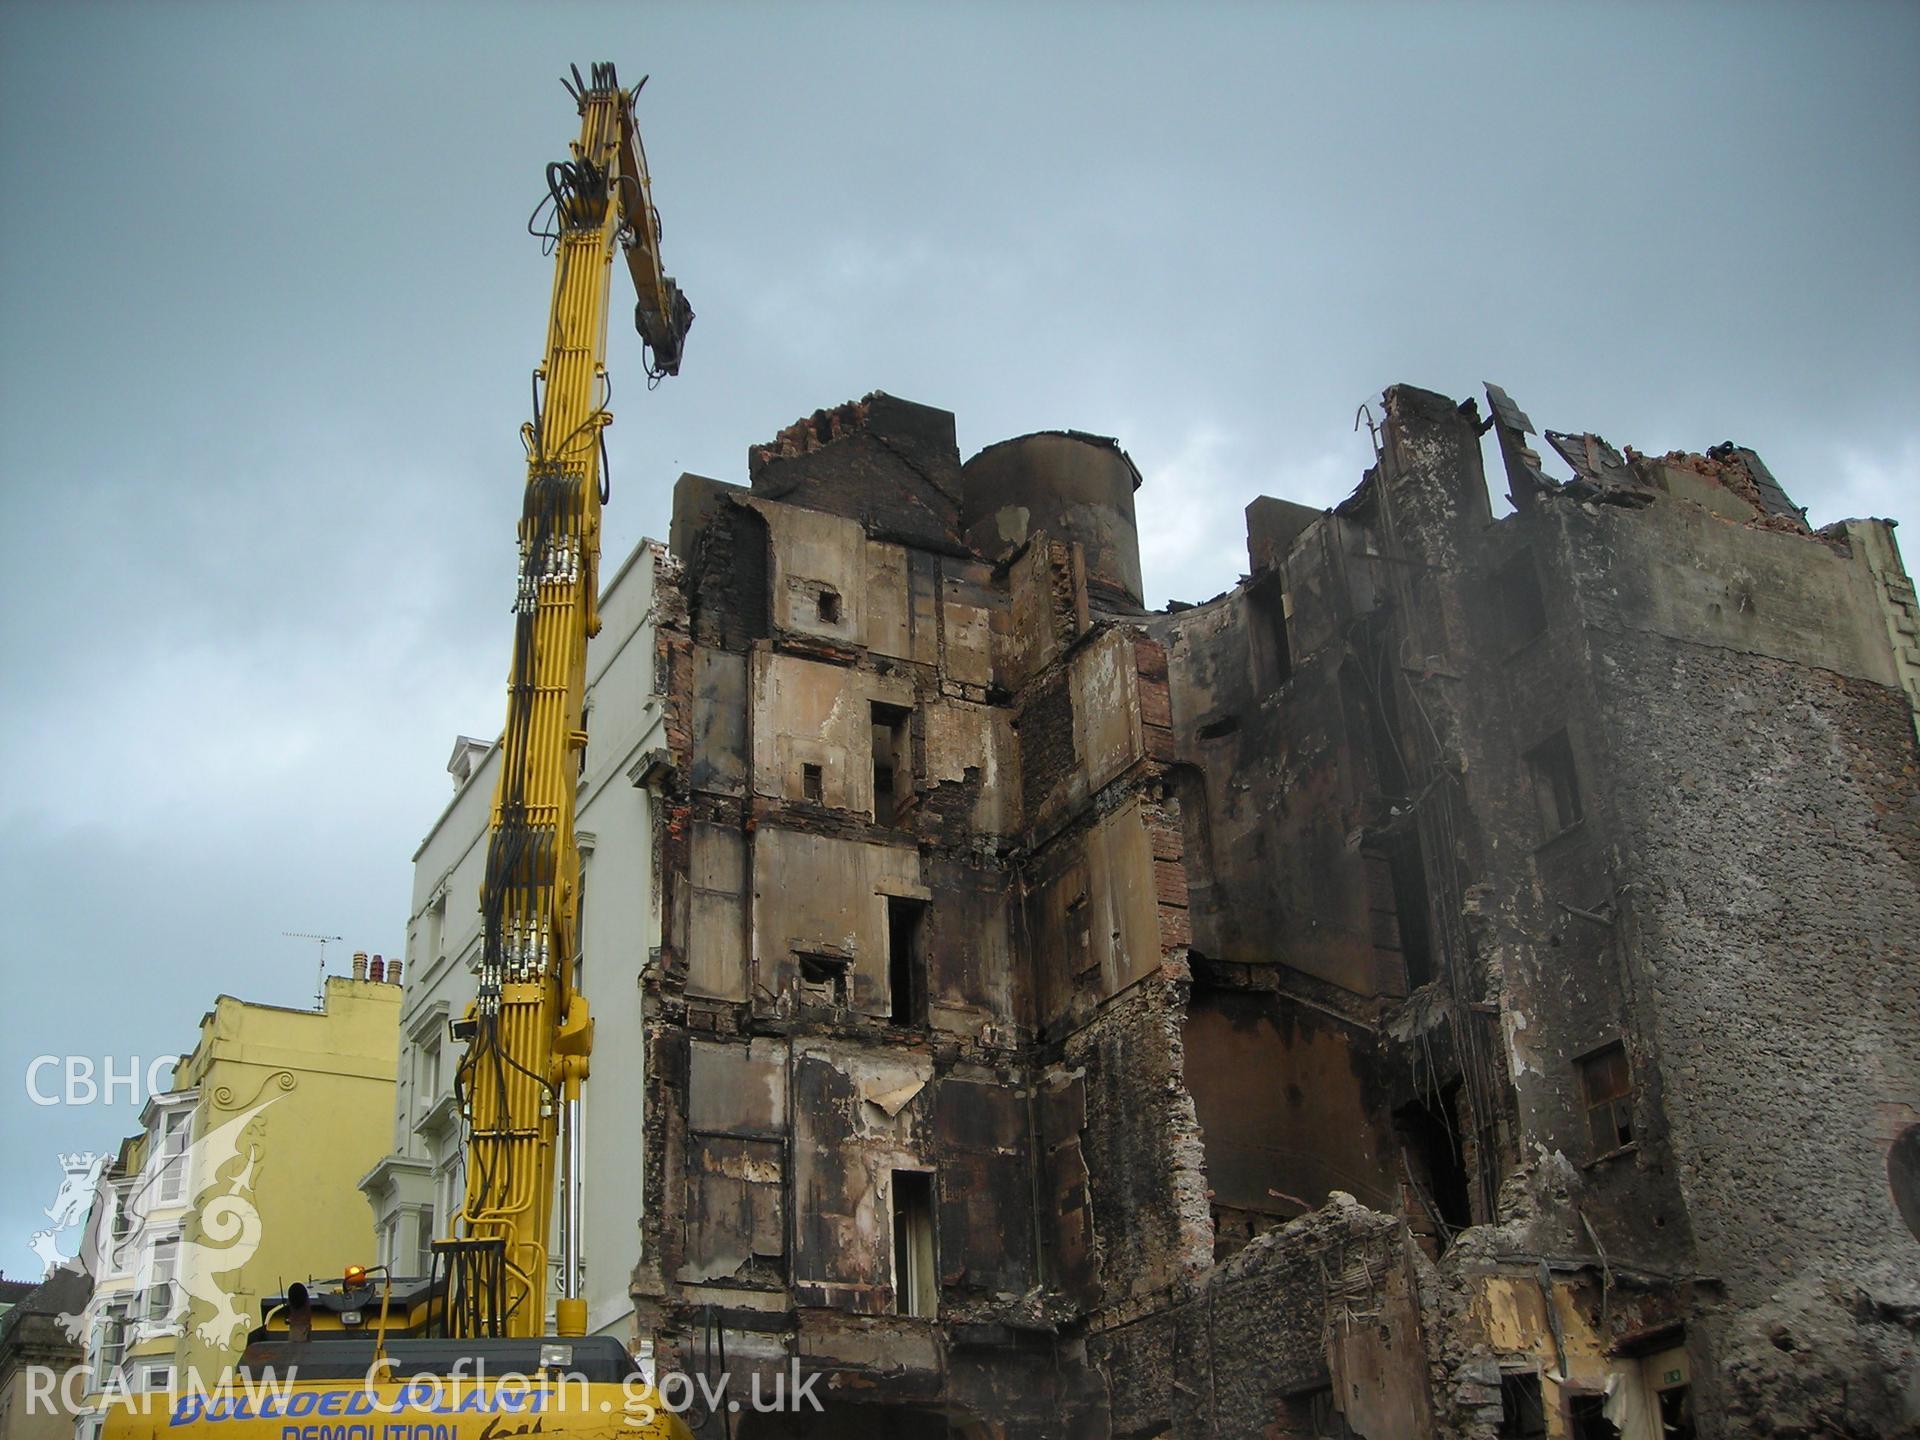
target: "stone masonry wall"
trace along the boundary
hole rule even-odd
[[[1888,1187],[1881,1113],[1920,1092],[1920,761],[1901,692],[1824,671],[1656,636],[1596,636],[1614,759],[1611,788],[1627,833],[1641,960],[1664,1076],[1666,1117],[1703,1271],[1721,1277],[1733,1310],[1714,1336],[1722,1367],[1737,1371],[1719,1403],[1757,1425],[1762,1408],[1782,1424],[1794,1414],[1863,1426],[1899,1413],[1889,1391],[1911,1381],[1920,1358],[1913,1331],[1876,1318],[1877,1307],[1920,1304],[1920,1250],[1900,1219]],[[1759,1345],[1765,1365],[1735,1363]]]

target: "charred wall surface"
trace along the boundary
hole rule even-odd
[[[1913,726],[1920,629],[1887,521],[1813,531],[1751,450],[1644,458],[1591,435],[1547,434],[1573,478],[1549,478],[1519,407],[1490,385],[1490,411],[1407,386],[1388,391],[1373,465],[1351,498],[1326,513],[1264,497],[1248,508],[1250,576],[1207,605],[1141,610],[1131,464],[1112,442],[1070,431],[1023,437],[960,463],[949,414],[880,394],[810,417],[750,452],[748,487],[684,476],[660,583],[659,666],[670,752],[646,776],[659,790],[666,935],[647,976],[645,1258],[633,1278],[642,1336],[665,1369],[821,1375],[825,1430],[761,1415],[742,1434],[1256,1436],[1893,1434],[1920,1419],[1920,1242],[1908,1227],[1920,1150],[1920,771]],[[1498,450],[1516,513],[1492,517],[1482,440]]]

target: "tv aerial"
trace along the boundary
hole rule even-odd
[[[283,937],[305,939],[318,942],[319,950],[319,968],[316,986],[316,1008],[324,1007],[324,985],[326,974],[326,948],[327,944],[341,941],[342,937],[335,935],[325,935],[309,932],[281,932]]]

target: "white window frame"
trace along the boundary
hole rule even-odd
[[[143,1267],[146,1297],[139,1320],[150,1325],[163,1324],[172,1318],[174,1307],[174,1293],[179,1273],[180,1251],[180,1237],[176,1234],[154,1238],[149,1246]],[[165,1307],[160,1314],[153,1314],[155,1296],[163,1287],[166,1299]],[[163,1258],[165,1263],[165,1273],[161,1274]]]
[[[138,1242],[143,1228],[143,1217],[137,1208],[137,1198],[141,1191],[136,1181],[129,1180],[111,1186],[107,1191],[112,1208],[106,1230],[101,1279],[111,1275],[127,1275],[131,1269],[126,1257],[139,1254]]]
[[[130,1304],[124,1299],[107,1302],[102,1309],[94,1331],[94,1340],[91,1364],[95,1389],[108,1389],[112,1378],[124,1362],[131,1343],[133,1320]]]
[[[433,1110],[441,1095],[443,1050],[441,1036],[437,1031],[421,1041],[415,1052],[415,1099],[418,1116],[423,1117]]]
[[[435,1205],[430,1203],[414,1213],[415,1248],[412,1269],[405,1273],[412,1275],[426,1275],[432,1273],[432,1242],[437,1236],[436,1228],[438,1221]]]
[[[158,1167],[156,1190],[159,1204],[165,1206],[181,1205],[187,1198],[189,1134],[192,1112],[190,1107],[182,1106],[166,1110],[159,1119],[155,1146]]]
[[[425,962],[427,966],[437,967],[446,957],[446,926],[448,903],[448,891],[441,887],[430,899],[428,905],[428,929]]]

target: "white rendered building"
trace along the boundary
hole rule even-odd
[[[642,1180],[640,973],[658,943],[652,797],[646,783],[664,749],[661,702],[654,692],[654,575],[663,546],[643,539],[606,586],[600,601],[603,629],[589,646],[585,701],[588,738],[578,796],[577,828],[582,862],[582,970],[577,978],[596,1019],[590,1079],[584,1089],[583,1260],[589,1332],[628,1336],[630,1275],[639,1258]],[[481,942],[479,899],[499,757],[499,745],[461,736],[449,763],[456,794],[416,852],[406,962],[393,1149],[359,1182],[374,1211],[381,1260],[403,1276],[429,1273],[429,1241],[447,1234],[464,1194],[461,1124],[452,1086],[460,1050],[447,1034],[448,1021],[462,1016],[475,995]],[[558,1236],[550,1294],[558,1293]]]

